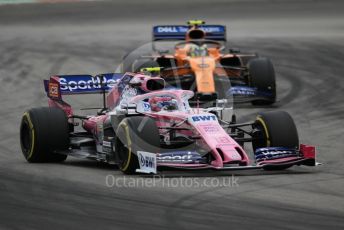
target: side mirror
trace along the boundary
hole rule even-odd
[[[116,114],[119,115],[124,115],[137,114],[137,105],[135,104],[122,104],[119,109],[118,107],[116,110]]]
[[[227,99],[216,99],[216,107],[223,107],[223,108],[227,105],[228,101]]]

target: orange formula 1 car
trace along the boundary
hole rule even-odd
[[[171,87],[193,90],[197,98],[202,101],[206,101],[225,98],[233,95],[236,102],[250,101],[254,104],[273,104],[276,100],[276,91],[275,74],[273,66],[270,60],[266,58],[259,57],[255,54],[242,54],[238,49],[226,49],[226,27],[222,25],[205,25],[203,21],[197,20],[195,21],[189,21],[187,25],[161,25],[153,27],[153,35],[152,50],[148,54],[140,51],[134,55],[127,55],[123,62],[123,71],[138,71],[144,67],[162,67],[160,74]]]

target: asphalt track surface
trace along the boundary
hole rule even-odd
[[[0,152],[0,229],[216,229],[344,229],[344,223],[344,123],[344,41],[344,1],[338,1],[198,1],[179,1],[170,1],[95,2],[48,4],[24,4],[0,6]],[[272,59],[277,73],[278,103],[272,107],[260,107],[242,106],[236,110],[242,120],[253,119],[258,111],[285,110],[292,114],[298,127],[301,142],[318,146],[318,160],[324,164],[318,168],[295,167],[281,172],[243,171],[233,173],[237,181],[230,186],[183,186],[182,183],[189,179],[196,180],[201,184],[213,178],[221,180],[232,178],[232,172],[220,173],[206,172],[193,173],[177,172],[164,172],[167,179],[183,177],[177,187],[168,185],[171,181],[157,181],[154,186],[124,187],[124,179],[140,179],[147,181],[150,177],[134,176],[123,176],[117,169],[95,162],[70,158],[63,164],[30,164],[25,161],[20,150],[18,133],[21,116],[27,108],[47,105],[41,81],[52,74],[97,73],[114,71],[124,53],[134,47],[149,41],[151,26],[158,23],[180,23],[193,18],[202,18],[211,23],[223,23],[229,26],[229,45],[249,51],[257,52]],[[121,185],[108,187],[105,182],[107,174],[119,181]],[[87,100],[75,99],[78,106],[88,106]]]

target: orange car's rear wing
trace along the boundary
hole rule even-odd
[[[166,40],[185,40],[187,32],[188,32],[191,27],[187,25],[159,25],[153,27],[153,41]],[[203,30],[205,33],[205,39],[221,41],[226,41],[226,26],[222,25],[200,25],[196,28]]]

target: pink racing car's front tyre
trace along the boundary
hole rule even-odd
[[[293,120],[291,116],[287,112],[281,111],[274,111],[270,112],[265,112],[258,114],[257,118],[253,127],[257,130],[254,136],[255,140],[252,142],[252,146],[255,153],[258,148],[275,147],[280,147],[288,149],[292,149],[297,150],[299,147],[299,141],[297,129]],[[291,165],[287,165],[285,166],[271,167],[270,171],[271,170],[280,170],[285,169],[291,167]],[[265,169],[269,170],[268,168]]]
[[[137,155],[138,151],[142,151],[146,152],[157,153],[160,147],[160,141],[159,132],[154,120],[152,118],[141,116],[134,116],[123,119],[118,126],[116,133],[116,158],[119,160],[118,164],[121,171],[126,174],[134,174],[139,167],[139,163]]]

